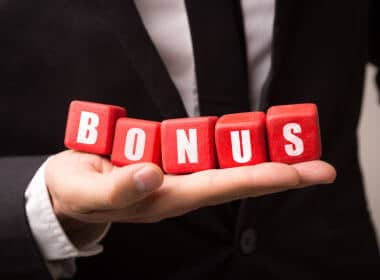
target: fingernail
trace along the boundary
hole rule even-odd
[[[335,183],[335,179],[327,179],[329,180],[325,180],[320,183],[321,184],[322,184],[326,185]]]
[[[147,166],[146,166],[136,172],[134,176],[135,184],[138,191],[143,192],[148,192],[152,191],[160,186],[161,182],[161,176],[157,170],[151,167]]]

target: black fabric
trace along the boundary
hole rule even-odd
[[[361,103],[364,71],[364,67],[369,58],[375,63],[380,51],[375,44],[369,49],[368,41],[377,42],[372,35],[368,37],[370,20],[374,24],[377,4],[372,3],[372,17],[369,16],[369,1],[326,1],[278,0],[276,6],[272,67],[263,95],[261,109],[276,104],[315,102],[319,106],[323,144],[323,158],[336,166],[339,175],[336,183],[330,186],[319,186],[244,201],[236,215],[224,211],[222,206],[205,208],[180,217],[166,220],[156,224],[114,224],[104,241],[105,251],[100,256],[78,259],[77,279],[276,279],[328,279],[332,277],[349,278],[377,279],[380,274],[380,261],[373,228],[367,209],[358,160],[356,132]],[[47,271],[28,227],[24,211],[24,190],[41,160],[31,160],[28,156],[55,153],[63,149],[63,135],[68,104],[73,98],[120,105],[127,108],[129,116],[153,120],[186,115],[183,105],[136,13],[136,8],[127,1],[115,0],[11,0],[0,2],[0,128],[2,132],[0,143],[0,178],[0,279],[46,279]],[[209,69],[216,73],[204,73],[210,79],[211,87],[198,75],[198,84],[203,95],[215,90],[215,78],[220,70],[219,89],[231,89],[231,78],[225,77],[226,65],[223,61],[218,67],[207,65],[199,69]],[[250,254],[241,254],[239,237],[248,227],[256,232],[256,249]],[[241,23],[240,12],[223,10],[236,5],[222,1],[219,10],[208,8],[198,14],[219,12],[223,15],[238,17],[227,22]],[[219,114],[230,110],[222,105],[203,105],[208,100],[201,100],[201,107]],[[240,32],[239,24],[232,27],[226,22],[214,27],[219,29]],[[247,73],[243,73],[240,81],[233,84],[242,93]],[[243,40],[237,36],[242,44],[230,45],[241,59]],[[204,56],[201,63],[197,54],[197,72],[204,59],[216,59],[210,53],[210,58]],[[246,66],[231,63],[231,72],[238,71],[233,65]],[[204,28],[205,35],[215,31]],[[23,155],[28,157],[12,158],[17,155]]]
[[[239,1],[221,0],[211,0],[207,1],[187,0],[186,5],[189,22],[192,38],[196,71],[198,96],[200,107],[200,111],[202,115],[215,115],[219,116],[227,113],[244,112],[249,110],[248,84],[247,71],[247,64],[243,26]]]
[[[201,1],[193,0],[185,1],[193,47],[195,66],[195,71],[197,79],[197,91],[199,103],[199,110],[201,115],[214,115],[219,116],[225,114],[249,111],[250,102],[248,88],[248,78],[246,50],[246,43],[244,37],[244,28],[241,8],[238,1],[222,0]],[[218,211],[222,216],[231,215],[236,216],[238,208],[240,207],[240,200],[226,204],[223,208],[221,206]]]
[[[0,191],[1,195],[0,199],[1,203],[0,210],[0,245],[1,243],[0,258],[1,262],[0,269],[0,279],[40,279],[42,280],[50,279],[50,276],[46,269],[44,261],[32,236],[24,209],[25,205],[24,196],[25,188],[28,184],[36,170],[43,162],[47,158],[43,156],[30,156],[28,157],[4,157],[0,158]]]
[[[163,63],[159,58],[159,55],[146,31],[141,18],[138,13],[134,1],[119,1],[119,13],[116,17],[113,10],[108,16],[113,17],[112,29],[119,34],[120,41],[137,73],[144,82],[145,89],[157,106],[163,118],[173,118],[186,117],[186,112],[182,101],[175,86],[170,77]],[[105,8],[103,2],[103,8]]]
[[[377,66],[380,66],[380,18],[377,11],[379,11],[380,9],[380,5],[379,1],[373,0],[370,3],[370,13],[369,20],[370,24],[369,49],[369,58],[370,62],[371,62]],[[378,71],[377,74],[376,79],[379,89],[380,87],[380,72]],[[378,91],[379,95],[379,104],[380,102],[380,90]]]

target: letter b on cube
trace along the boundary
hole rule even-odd
[[[122,107],[97,103],[81,101],[73,101],[70,105],[66,128],[65,141],[65,145],[66,147],[74,150],[102,155],[107,155],[111,153],[115,124],[118,119],[126,116],[126,110]]]

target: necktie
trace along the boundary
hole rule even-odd
[[[244,30],[240,2],[235,0],[186,0],[186,6],[192,39],[196,72],[199,107],[201,115],[215,115],[219,116],[224,114],[249,111],[250,105],[249,96],[247,63]],[[233,229],[238,208],[239,209],[240,201],[221,205],[215,209],[215,214],[225,221],[228,214],[229,218],[226,226]]]
[[[201,115],[215,115],[219,116],[223,114],[248,111],[250,106],[248,94],[248,77],[243,22],[241,11],[240,2],[233,0],[186,0],[186,5],[191,33],[192,38],[195,61],[198,94],[200,110]]]

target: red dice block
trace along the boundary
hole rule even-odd
[[[267,129],[269,148],[271,161],[291,164],[306,161],[315,160],[321,158],[321,145],[318,112],[317,108],[315,104],[297,104],[293,105],[275,106],[270,108],[267,113]]]
[[[110,105],[89,102],[79,101],[73,101],[70,105],[66,128],[65,141],[65,146],[68,148],[79,151],[103,155],[111,154],[115,126],[117,119],[126,116],[126,110],[122,107]]]
[[[160,132],[160,123],[158,122],[129,118],[122,118],[117,121],[111,160],[114,165],[120,166],[142,162],[152,162],[158,165],[161,165],[161,155]]]
[[[214,136],[214,130],[217,117],[212,116],[210,117],[201,117],[165,120],[161,123],[162,162],[164,171],[170,174],[180,174],[194,172],[208,169],[212,169],[216,167],[216,162]]]
[[[215,140],[219,166],[222,168],[234,167],[246,165],[252,165],[268,161],[267,160],[266,135],[266,115],[262,112],[249,112],[245,113],[240,113],[225,115],[223,116],[217,121],[215,129]]]

